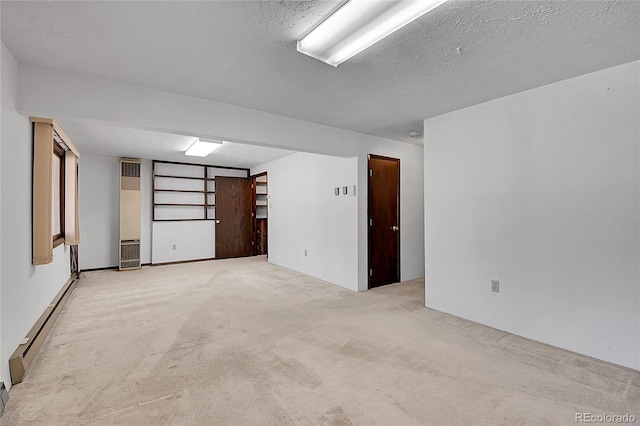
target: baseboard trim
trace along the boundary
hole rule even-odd
[[[87,272],[101,271],[108,270],[114,270],[118,269],[118,266],[111,266],[107,267],[93,268],[86,269],[82,269],[81,271],[82,273]]]
[[[216,258],[205,258],[203,259],[199,259],[187,260],[170,262],[154,263],[151,264],[152,267],[159,266],[163,266],[181,264],[187,263],[202,262],[207,261],[216,260]]]
[[[49,332],[77,284],[78,278],[74,273],[65,284],[53,300],[47,307],[15,351],[9,361],[11,380],[12,385],[22,382],[25,373]]]
[[[113,270],[118,270],[118,266],[111,266],[107,267],[93,268],[86,269],[82,269],[81,272],[92,272],[96,271]],[[141,264],[141,267],[150,266],[151,266],[151,263],[145,263]]]

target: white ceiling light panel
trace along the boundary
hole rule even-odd
[[[185,155],[190,156],[206,157],[207,156],[222,145],[222,143],[218,143],[201,141],[197,137],[195,141],[185,152]]]
[[[335,67],[350,58],[445,2],[445,0],[383,1],[363,0],[350,0],[297,43],[298,51]]]

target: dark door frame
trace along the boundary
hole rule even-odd
[[[370,272],[371,268],[371,239],[372,227],[370,226],[371,214],[371,187],[370,183],[371,171],[371,159],[375,159],[391,161],[395,161],[397,164],[397,213],[397,225],[400,229],[397,233],[398,256],[397,263],[397,282],[399,282],[401,278],[401,244],[400,235],[401,231],[400,216],[400,188],[401,184],[400,179],[400,160],[401,159],[372,154],[368,154],[367,159],[367,232],[367,289],[371,289],[371,276]]]

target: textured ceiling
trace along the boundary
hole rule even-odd
[[[195,141],[194,137],[118,127],[93,121],[60,120],[60,124],[80,151],[86,154],[150,159],[249,168],[269,162],[294,153],[286,150],[227,142],[205,158],[186,156],[183,152]]]
[[[334,69],[296,51],[296,41],[341,4],[337,2],[310,1],[152,2],[2,2],[2,38],[19,62],[70,70],[262,110],[332,126],[414,143],[407,132],[421,129],[423,119],[535,87],[640,58],[640,1],[458,1],[452,0]]]

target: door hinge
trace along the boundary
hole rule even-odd
[[[370,277],[374,276],[373,275],[373,269],[370,269],[369,274]]]
[[[369,171],[369,175],[370,177],[373,176],[373,171],[371,168]]]
[[[373,220],[371,219],[369,219],[369,226],[373,226]]]

